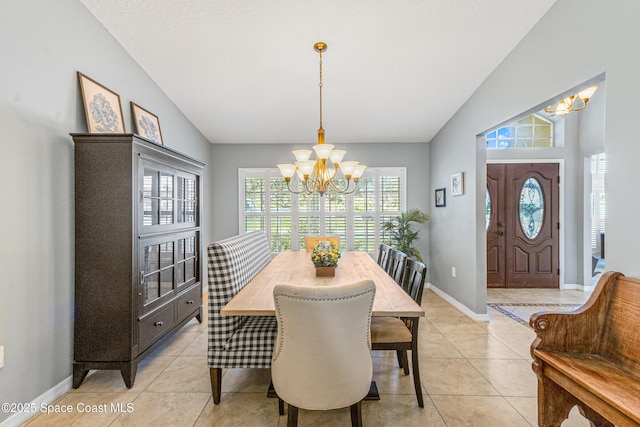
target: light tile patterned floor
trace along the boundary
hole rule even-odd
[[[404,376],[398,367],[394,352],[374,352],[374,374],[381,396],[381,401],[368,401],[363,404],[363,419],[365,426],[436,426],[511,427],[536,425],[536,378],[531,369],[529,348],[535,336],[531,329],[494,310],[489,309],[490,323],[475,323],[432,292],[426,290],[423,302],[427,317],[421,320],[419,353],[421,377],[426,406],[421,410],[417,405],[411,376]],[[108,406],[109,411],[100,413],[41,414],[25,423],[31,427],[52,426],[286,426],[286,416],[278,417],[277,400],[265,398],[270,378],[268,370],[250,369],[226,369],[222,380],[223,394],[220,406],[212,403],[206,354],[207,338],[206,326],[193,320],[155,352],[141,363],[134,387],[127,390],[118,371],[101,371],[90,374],[80,388],[64,395],[56,404]],[[589,296],[582,291],[490,289],[487,302],[568,303],[581,303]],[[348,408],[324,412],[300,411],[299,426],[350,425]],[[588,422],[574,409],[564,427],[589,426]],[[110,403],[121,403],[122,413],[110,411]]]

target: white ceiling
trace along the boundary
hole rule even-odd
[[[281,0],[80,0],[85,5],[211,143],[314,143],[319,122],[319,56],[312,46],[319,41],[327,42],[329,48],[323,55],[323,121],[328,143],[373,142],[429,142],[459,108],[553,4],[555,0]]]

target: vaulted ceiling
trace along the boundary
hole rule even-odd
[[[313,143],[319,122],[319,56],[312,46],[319,41],[325,41],[329,47],[323,55],[323,121],[328,143],[373,142],[429,142],[435,135],[553,4],[556,0],[279,0],[80,0],[211,143]]]

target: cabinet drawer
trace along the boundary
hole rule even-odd
[[[180,321],[186,316],[192,313],[199,308],[202,304],[202,299],[201,288],[199,284],[178,297],[176,301],[177,313],[177,320]]]
[[[140,348],[143,352],[160,337],[173,328],[174,324],[174,304],[169,304],[168,306],[151,315],[150,316],[140,320],[139,325]]]

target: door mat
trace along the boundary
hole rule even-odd
[[[532,314],[543,311],[562,312],[572,311],[582,306],[582,304],[568,303],[488,303],[487,305],[493,309],[516,321],[529,327],[529,319]],[[522,307],[522,309],[518,309],[515,307]],[[526,316],[526,320],[522,318]]]

